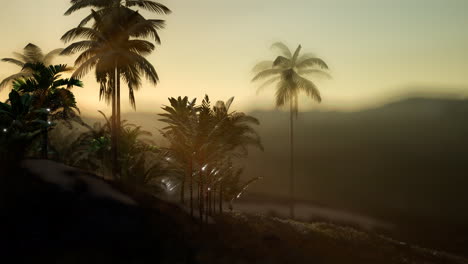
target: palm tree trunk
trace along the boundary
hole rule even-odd
[[[119,177],[120,179],[121,173],[121,168],[119,160],[120,138],[120,132],[121,118],[121,114],[120,87],[120,71],[118,67],[116,67],[116,77],[117,81],[116,98],[117,96],[116,105],[117,110],[116,112],[117,116],[116,123],[117,127],[116,132],[116,149],[117,169],[117,177]]]
[[[217,192],[217,188],[216,183],[213,187],[212,196],[212,212],[215,216],[216,214],[216,201],[217,195],[216,197]]]
[[[290,140],[290,188],[289,192],[290,198],[290,218],[293,219],[295,218],[294,201],[295,200],[294,193],[295,178],[294,175],[294,125],[293,121],[294,119],[294,114],[293,97],[291,97],[290,100],[290,134],[289,132]]]
[[[220,181],[219,192],[219,206],[220,214],[222,214],[223,210],[223,206],[222,191],[223,190],[222,187],[223,187],[221,182]]]
[[[185,199],[184,200],[185,196],[185,188],[186,174],[185,177],[182,179],[180,193],[180,202],[183,206],[184,205]]]
[[[211,212],[210,211],[210,191],[208,191],[207,190],[206,195],[206,220],[209,215],[210,217]]]
[[[48,126],[49,116],[49,112],[47,112],[44,116],[45,126],[47,126],[43,128],[42,134],[42,138],[41,155],[43,159],[48,159]]]
[[[112,156],[111,154],[112,164],[112,176],[114,180],[117,180],[117,139],[116,134],[117,136],[116,129],[117,131],[116,118],[117,120],[116,107],[116,76],[115,71],[112,77],[113,79],[112,95],[111,93],[112,106],[111,135],[111,148]]]
[[[41,155],[43,159],[48,159],[48,129],[46,126],[44,129],[43,127],[42,140]]]
[[[208,174],[207,182],[207,186],[210,186],[207,189],[207,215],[211,216],[211,208],[212,210],[211,203],[212,197],[211,193],[212,191],[212,187],[211,176],[209,172]]]
[[[199,177],[199,209],[200,219],[202,223],[203,221],[203,213],[204,193],[204,189],[203,191],[204,186],[203,181],[202,171],[200,168]]]
[[[194,210],[193,207],[193,170],[192,157],[190,157],[189,165],[189,169],[188,171],[189,175],[188,175],[190,180],[189,184],[190,192],[190,212],[192,219],[193,217]]]

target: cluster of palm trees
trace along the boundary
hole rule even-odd
[[[192,216],[194,215],[194,197],[198,197],[198,206],[200,218],[213,214],[216,210],[217,202],[221,212],[224,199],[231,200],[239,195],[247,187],[240,185],[238,174],[233,166],[233,159],[247,156],[247,147],[252,146],[263,149],[260,139],[251,125],[258,125],[259,121],[255,118],[240,112],[230,112],[230,107],[234,99],[232,98],[225,102],[219,101],[212,107],[209,97],[205,96],[200,105],[196,105],[196,99],[190,100],[186,97],[169,98],[170,105],[163,107],[164,113],[160,114],[162,122],[168,125],[161,130],[162,135],[167,139],[169,143],[167,159],[180,168],[185,173],[181,180],[181,202],[184,203],[186,182],[188,182],[190,211]],[[194,186],[197,186],[197,194],[194,193]]]
[[[54,125],[54,121],[61,120],[66,121],[65,124],[70,124],[70,120],[74,120],[80,122],[79,113],[75,98],[70,89],[74,87],[82,87],[82,82],[75,78],[62,78],[62,74],[72,69],[63,64],[55,65],[46,65],[60,50],[55,50],[44,56],[40,48],[32,44],[28,44],[24,49],[23,53],[15,53],[15,58],[4,58],[3,61],[15,64],[21,67],[20,72],[4,79],[1,84],[3,86],[10,84],[12,88],[7,103],[1,103],[0,110],[1,118],[1,124],[4,133],[14,137],[14,134],[30,132],[39,130],[42,137],[40,150],[42,158],[48,158],[48,132]]]
[[[121,93],[122,81],[128,88],[128,95],[132,107],[136,108],[134,92],[140,88],[144,77],[155,86],[160,80],[154,67],[145,57],[153,52],[161,41],[158,31],[164,28],[165,22],[159,19],[147,19],[140,14],[139,9],[162,15],[172,12],[166,6],[151,0],[70,0],[71,6],[64,14],[69,15],[84,8],[91,8],[90,13],[74,28],[66,32],[61,38],[68,46],[63,49],[55,49],[45,55],[35,44],[28,44],[21,53],[14,53],[14,57],[1,60],[21,67],[21,71],[4,79],[0,84],[0,88],[10,86],[12,90],[6,103],[0,103],[0,123],[2,146],[2,159],[7,157],[6,145],[14,148],[22,144],[24,150],[39,152],[42,158],[49,158],[49,130],[53,128],[57,120],[69,125],[73,120],[88,128],[74,143],[75,154],[70,154],[75,165],[95,170],[101,170],[101,174],[136,187],[149,185],[159,173],[172,173],[180,179],[181,202],[185,202],[187,187],[192,217],[195,209],[194,198],[198,199],[198,210],[201,218],[214,213],[217,207],[222,211],[223,201],[233,202],[253,182],[260,178],[255,177],[241,185],[240,177],[242,169],[234,168],[238,158],[247,156],[247,147],[254,146],[263,149],[258,136],[252,126],[259,123],[257,119],[243,113],[230,111],[233,98],[212,105],[207,95],[199,105],[187,97],[169,98],[170,105],[163,107],[164,113],[159,116],[168,125],[160,131],[170,144],[166,149],[156,148],[153,143],[141,139],[146,133],[142,128],[121,120]],[[264,81],[259,90],[276,83],[276,106],[290,105],[290,216],[294,219],[294,118],[298,113],[299,92],[303,92],[316,101],[321,102],[320,92],[310,77],[317,76],[329,77],[327,63],[311,54],[301,54],[301,44],[293,53],[284,43],[276,43],[272,46],[281,52],[272,60],[259,63],[254,69],[253,82]],[[111,105],[112,113],[104,125],[89,126],[80,119],[79,111],[71,88],[84,86],[80,79],[92,70],[100,86],[99,97]],[[55,65],[51,62],[56,55],[76,55],[74,69],[62,64]],[[64,72],[72,72],[70,79],[61,77]],[[31,145],[40,136],[40,147]]]
[[[154,51],[155,45],[146,39],[151,38],[157,43],[161,43],[158,31],[164,27],[164,20],[144,18],[138,11],[131,8],[135,7],[160,14],[170,14],[170,9],[163,5],[154,1],[146,0],[71,0],[72,6],[66,11],[65,15],[69,15],[81,9],[91,7],[91,13],[83,19],[77,27],[70,30],[63,35],[61,39],[66,43],[79,39],[82,39],[70,44],[60,54],[69,55],[80,53],[75,62],[76,70],[71,77],[80,78],[93,69],[95,70],[95,77],[100,86],[100,98],[103,98],[112,105],[111,136],[112,161],[113,167],[112,172],[113,178],[119,178],[121,172],[119,166],[119,144],[118,140],[120,129],[116,128],[121,124],[120,102],[121,79],[128,85],[130,103],[135,107],[134,91],[140,88],[143,76],[155,85],[159,80],[154,66],[143,57]],[[91,22],[91,26],[85,26]]]
[[[171,166],[164,158],[165,152],[158,148],[153,140],[151,140],[152,134],[141,127],[131,123],[126,120],[122,120],[120,126],[116,127],[120,130],[118,139],[120,150],[119,160],[121,171],[119,178],[113,179],[118,184],[125,187],[130,191],[141,190],[156,194],[164,190],[160,180],[161,176],[174,178],[178,177],[180,173]],[[99,111],[105,121],[104,123],[96,122],[91,126],[85,123],[83,124],[87,130],[79,135],[70,145],[70,138],[63,138],[56,140],[55,144],[66,145],[61,150],[60,161],[69,165],[91,171],[104,178],[108,178],[112,171],[111,146],[112,127],[111,120],[104,113]]]

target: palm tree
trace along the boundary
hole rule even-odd
[[[282,53],[273,61],[263,61],[256,65],[253,70],[256,73],[252,80],[253,82],[260,81],[264,81],[259,90],[276,83],[276,106],[280,107],[289,102],[290,120],[290,188],[289,192],[290,196],[290,217],[294,219],[294,187],[295,183],[294,170],[294,118],[298,113],[298,97],[300,92],[304,92],[309,97],[318,102],[321,102],[321,97],[317,85],[308,78],[315,76],[322,76],[329,77],[328,72],[328,65],[321,59],[309,54],[300,55],[302,46],[300,44],[293,54],[284,43],[278,42],[272,45],[272,48],[276,48]]]
[[[155,47],[151,42],[137,38],[152,36],[159,43],[159,37],[156,31],[164,27],[164,20],[146,20],[137,12],[124,7],[113,7],[113,12],[100,12],[92,11],[91,15],[95,22],[92,27],[86,27],[80,26],[69,31],[62,37],[63,41],[68,42],[77,38],[86,38],[88,39],[70,44],[61,54],[68,55],[83,51],[75,62],[77,68],[73,76],[82,77],[94,67],[96,78],[101,86],[100,97],[112,102],[112,125],[117,126],[120,122],[120,83],[121,77],[127,83],[129,90],[129,96],[131,104],[135,108],[134,90],[138,89],[141,85],[141,75],[145,76],[149,81],[156,85],[158,81],[158,76],[155,69],[144,57],[152,52]],[[119,129],[112,129],[116,134],[112,136],[113,159],[115,166],[113,170],[114,177],[118,177],[117,158],[118,160],[117,141]],[[111,4],[117,1],[106,1]],[[101,11],[107,9],[102,7]],[[80,1],[71,1],[76,3]]]
[[[96,16],[95,12],[102,18],[107,18],[107,29],[111,35],[119,35],[113,29],[117,28],[116,25],[119,25],[124,28],[128,27],[128,21],[122,20],[122,17],[133,16],[133,22],[137,24],[139,29],[139,33],[132,37],[145,37],[149,36],[153,37],[156,43],[160,44],[161,41],[157,30],[164,28],[164,20],[154,19],[150,19],[148,20],[130,8],[137,7],[147,11],[159,14],[170,14],[171,10],[163,4],[150,0],[70,0],[72,5],[65,13],[65,15],[69,15],[83,8],[97,8],[97,11],[94,11],[82,20],[78,26],[79,27],[83,27]],[[120,120],[120,79],[119,77],[116,84],[117,88],[116,109],[117,119],[116,123],[119,124]],[[135,88],[129,85],[129,95],[132,106],[135,107],[135,101],[133,93],[133,89],[137,90],[141,83],[136,79],[137,84]],[[148,46],[148,43],[139,43],[147,46]],[[116,75],[120,76],[118,69]],[[142,24],[146,24],[146,27],[142,27]]]
[[[33,94],[33,105],[38,109],[46,109],[40,114],[41,118],[45,125],[42,136],[42,157],[48,159],[48,129],[52,126],[51,120],[64,120],[68,122],[72,118],[81,121],[78,116],[79,110],[74,96],[70,89],[75,86],[82,87],[83,85],[81,81],[75,78],[61,78],[62,73],[72,70],[66,65],[53,65],[47,66],[40,62],[36,63],[26,63],[22,69],[32,72],[31,77],[14,80],[13,85],[14,90],[22,94]]]
[[[51,65],[52,61],[63,49],[55,49],[45,54],[42,51],[39,47],[31,43],[25,46],[22,53],[14,52],[14,58],[2,58],[1,61],[10,63],[21,67],[21,71],[8,77],[1,81],[0,86],[0,90],[13,82],[13,80],[20,78],[24,78],[31,77],[33,73],[30,68],[24,66],[28,63],[32,64],[37,63],[42,63],[47,66]]]
[[[20,95],[17,91],[13,90],[9,93],[9,99],[4,103],[0,102],[0,165],[2,169],[2,173],[0,177],[0,182],[1,194],[8,194],[11,186],[11,181],[18,177],[18,173],[16,170],[19,166],[19,162],[24,158],[31,145],[40,134],[43,128],[44,124],[37,119],[37,111],[42,109],[35,109],[33,102],[33,96],[29,94]]]
[[[197,114],[198,109],[195,105],[196,99],[189,101],[188,97],[181,98],[180,96],[177,98],[169,98],[170,106],[163,106],[164,113],[158,115],[162,117],[162,118],[158,120],[168,124],[161,132],[164,137],[169,141],[170,145],[168,150],[170,155],[169,159],[175,159],[176,162],[181,165],[185,173],[181,183],[181,202],[184,203],[185,189],[185,181],[189,179],[189,184],[190,210],[192,218],[193,216],[193,176],[194,178],[193,168],[194,154],[196,151],[193,138],[197,124]]]
[[[230,112],[230,107],[235,97],[233,97],[226,101],[218,101],[213,108],[212,112],[215,126],[210,139],[212,148],[207,152],[212,154],[209,157],[212,163],[216,164],[212,170],[210,170],[209,187],[212,191],[208,194],[214,194],[211,198],[215,199],[215,195],[217,190],[219,191],[219,196],[220,212],[222,212],[223,193],[227,185],[225,179],[232,170],[232,164],[231,160],[238,158],[245,158],[248,154],[248,147],[255,147],[263,151],[264,149],[259,136],[252,126],[259,125],[259,121],[253,117],[240,112]]]

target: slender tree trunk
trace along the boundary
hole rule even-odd
[[[294,140],[293,142],[294,136],[294,114],[293,97],[291,97],[290,100],[290,134],[289,132],[290,140],[290,188],[289,192],[290,198],[290,218],[293,219],[295,218],[295,211],[294,204],[295,200],[294,193],[295,182],[294,167]]]
[[[116,117],[117,115],[116,124],[116,162],[117,160],[116,166],[117,172],[117,176],[120,180],[121,176],[121,167],[119,159],[120,140],[120,136],[121,116],[121,112],[120,105],[121,107],[120,96],[120,71],[117,65],[116,67],[116,82],[117,86],[116,93]]]
[[[188,169],[189,176],[188,174],[189,180],[190,198],[190,212],[192,219],[193,217],[194,212],[193,203],[193,168],[192,157],[190,157],[189,166],[189,171]]]
[[[113,81],[111,98],[112,108],[111,129],[111,150],[112,172],[112,176],[114,180],[117,180],[117,143],[116,132],[117,128],[116,123],[117,116],[116,109],[116,78],[115,71],[112,77]]]
[[[48,128],[46,127],[47,128],[43,128],[42,139],[41,155],[43,159],[48,159]],[[47,119],[46,117],[46,121],[47,123]]]
[[[200,219],[203,224],[203,214],[204,210],[203,206],[204,200],[204,193],[203,174],[202,176],[203,172],[204,171],[200,170],[199,177],[199,207]]]
[[[183,206],[185,203],[185,186],[186,176],[185,174],[183,180],[182,178],[180,193],[180,202]]]
[[[209,214],[209,199],[208,201],[209,197],[208,192],[205,192],[204,199],[204,207],[205,219],[206,221]]]
[[[217,190],[216,183],[213,187],[212,196],[212,212],[215,216],[216,214],[216,198]]]
[[[212,188],[212,177],[209,172],[208,174],[207,185],[208,187],[207,188],[207,215],[210,215],[211,217],[211,209],[212,209],[211,205],[211,201],[212,195],[211,196]],[[209,188],[209,191],[208,189]]]
[[[219,206],[220,214],[222,214],[223,210],[223,204],[222,193],[223,195],[222,189],[223,191],[222,187],[223,187],[221,182],[220,181],[219,192]]]

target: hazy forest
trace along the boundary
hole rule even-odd
[[[0,49],[0,263],[374,263],[468,263],[468,202],[466,169],[468,162],[468,100],[468,80],[454,70],[468,53],[426,53],[422,46],[393,58],[390,42],[384,44],[388,55],[363,46],[357,38],[350,38],[348,43],[332,43],[320,27],[328,27],[331,36],[341,20],[330,16],[319,25],[292,23],[309,12],[321,12],[319,1],[293,1],[298,15],[288,14],[288,4],[276,1],[270,4],[239,1],[238,5],[204,0],[199,3],[160,2],[151,0],[49,0],[41,4],[25,0],[35,12],[31,17],[24,11],[24,21],[1,22],[1,34],[16,41],[13,50]],[[401,67],[407,78],[418,78],[417,70],[404,65],[404,55],[427,66],[420,76],[427,76],[431,85],[405,82],[403,91],[371,97],[378,92],[358,88],[362,81],[344,84],[348,78],[359,78],[356,68],[368,67],[370,84],[388,82],[383,76],[371,71],[376,55],[400,63],[378,62],[378,69],[397,79],[395,67]],[[387,12],[401,12],[401,32],[411,32],[424,18],[424,12],[405,17],[405,4],[397,3]],[[468,44],[468,39],[435,38],[443,34],[442,23],[433,28],[435,46]],[[352,19],[348,31],[359,21],[358,8],[335,0],[334,10],[348,10]],[[38,44],[65,25],[73,25],[54,37],[63,45],[50,49]],[[174,36],[183,32],[190,36],[190,41],[177,44],[173,49],[185,46],[179,55],[168,52]],[[291,32],[301,32],[300,37],[262,39],[271,31],[280,32],[286,28]],[[344,45],[360,51],[361,61],[352,61],[337,48]],[[464,3],[454,1],[440,11],[442,17],[456,17],[455,10]],[[198,50],[212,28],[211,55]],[[444,86],[450,76],[460,76],[460,84],[449,93]],[[18,24],[33,25],[40,39],[24,34]],[[362,16],[377,19],[368,5],[377,8],[367,0],[362,3]],[[192,19],[194,24],[207,22],[210,27],[197,33],[188,30]],[[193,86],[169,87],[163,84],[166,79],[185,84],[194,79]],[[431,0],[424,9],[431,15],[440,3]],[[255,18],[256,11],[261,17],[263,8],[272,14],[266,22]],[[232,39],[245,39],[245,46],[225,45]],[[314,49],[314,41],[329,43],[329,48]],[[218,81],[232,87],[240,83],[248,89],[218,87]],[[225,23],[232,20],[246,33],[236,36],[238,28]],[[453,73],[431,73],[437,67],[447,68]],[[54,28],[40,26],[53,20]],[[11,2],[5,10],[22,4]],[[199,83],[217,87],[201,89]],[[19,15],[5,11],[0,16]],[[263,41],[250,45],[257,36]],[[241,62],[246,72],[237,71]]]

